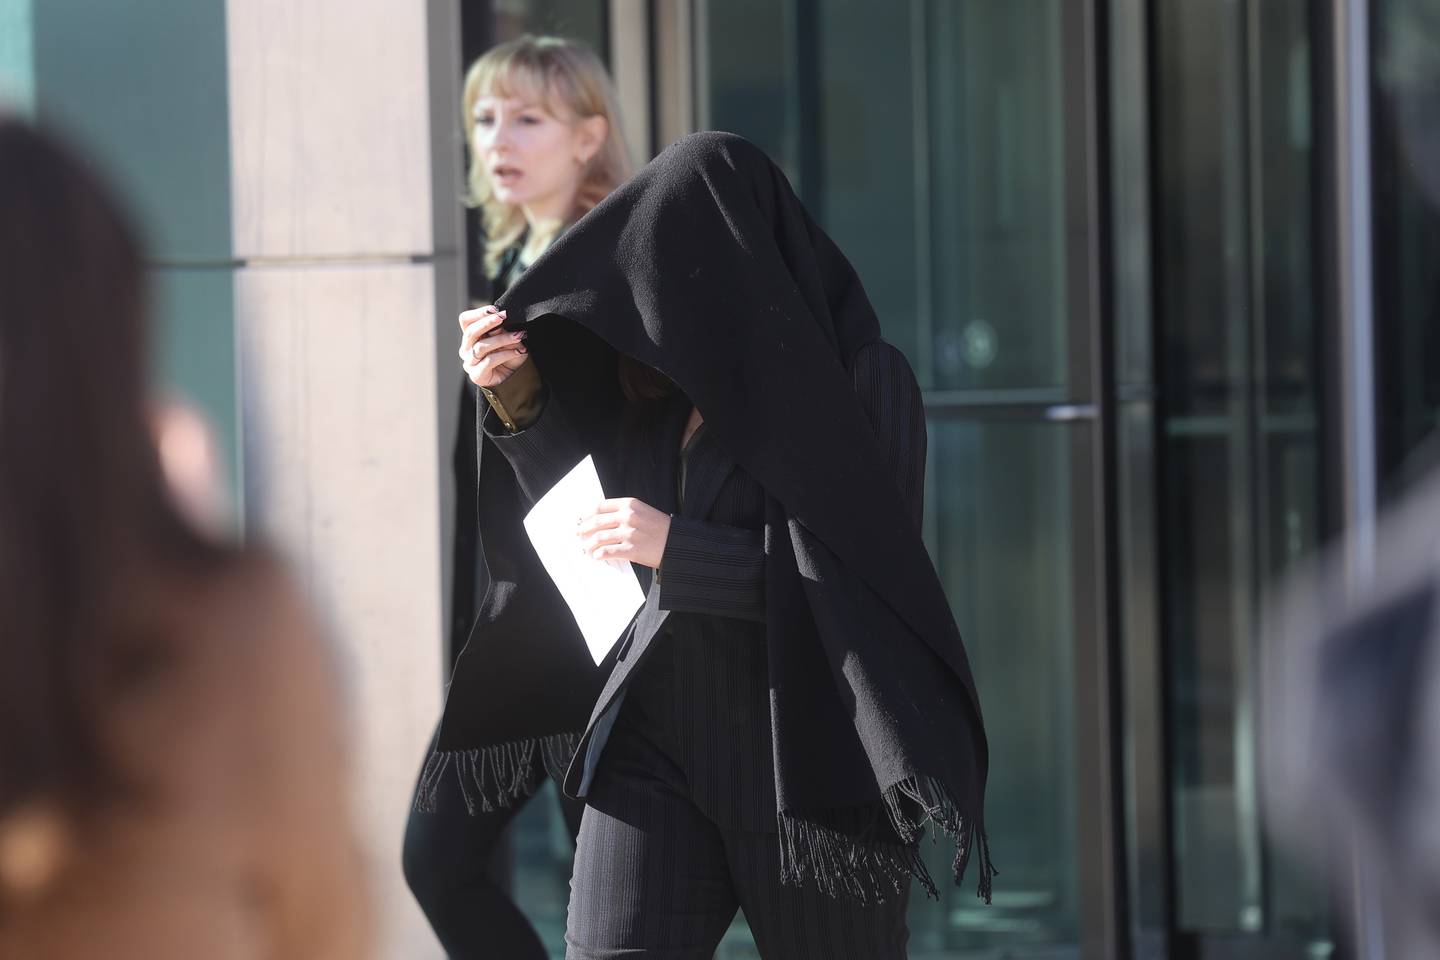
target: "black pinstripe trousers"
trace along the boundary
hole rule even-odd
[[[570,960],[709,960],[738,909],[743,910],[764,960],[903,960],[906,956],[908,894],[880,905],[864,906],[828,897],[812,889],[781,885],[777,835],[722,827],[706,816],[690,798],[684,773],[650,735],[622,709],[599,765],[580,827],[567,924],[566,957]]]

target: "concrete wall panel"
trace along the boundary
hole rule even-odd
[[[432,250],[427,18],[425,4],[401,0],[233,0],[228,5],[235,254],[241,257],[341,257],[425,254]]]
[[[403,883],[399,853],[414,780],[440,705],[442,620],[435,396],[433,270],[425,265],[254,267],[237,272],[235,283],[242,394],[245,401],[245,491],[249,528],[284,549],[340,643],[352,699],[362,836],[369,842],[378,907],[386,930],[383,956],[413,958],[439,955],[428,928]]]

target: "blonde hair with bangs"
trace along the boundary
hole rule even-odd
[[[462,120],[470,153],[467,204],[480,209],[485,233],[484,269],[493,278],[504,251],[518,242],[526,228],[526,220],[520,207],[496,199],[484,159],[473,150],[474,106],[482,96],[514,97],[536,103],[558,118],[582,120],[594,116],[605,116],[609,127],[605,142],[586,165],[576,200],[579,215],[588,211],[630,175],[633,165],[623,136],[616,93],[605,66],[586,45],[561,37],[525,35],[494,47],[477,59],[466,73],[462,99]]]

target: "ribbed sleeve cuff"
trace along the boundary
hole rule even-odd
[[[658,603],[660,609],[681,612],[703,613],[736,618],[763,621],[765,558],[762,531],[673,516],[659,570],[660,593]]]

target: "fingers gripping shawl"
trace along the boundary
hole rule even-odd
[[[766,618],[783,879],[870,902],[894,894],[911,874],[935,893],[915,845],[928,820],[956,842],[956,882],[979,847],[979,892],[988,902],[992,872],[981,821],[988,752],[970,666],[944,591],[887,467],[847,371],[858,348],[880,338],[879,322],[851,265],[801,206],[781,171],[756,147],[735,135],[704,132],[679,140],[575,224],[501,299],[512,318],[531,326],[531,351],[551,384],[578,385],[597,361],[574,346],[573,337],[586,333],[668,375],[702,411],[712,435],[767,492]]]

